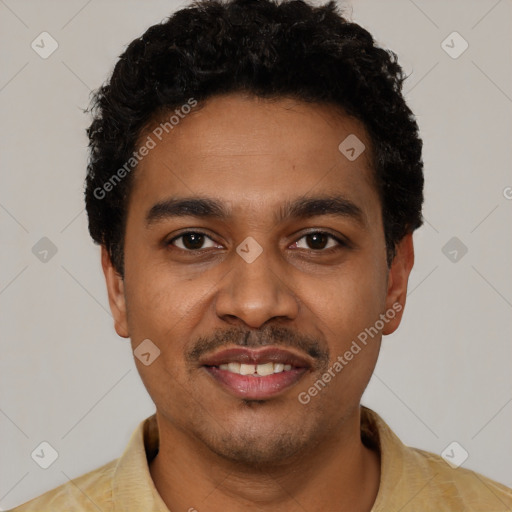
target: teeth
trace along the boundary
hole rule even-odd
[[[256,368],[257,374],[260,376],[266,376],[270,375],[274,373],[274,363],[270,362],[269,363],[257,365]]]
[[[234,362],[227,364],[227,370],[233,373],[240,373],[240,363]]]
[[[256,370],[256,365],[242,364],[240,364],[240,366],[239,373],[242,375],[249,375],[253,374]]]
[[[284,364],[278,363],[274,363],[274,373],[279,373],[283,371],[284,369]]]
[[[293,368],[290,364],[274,363],[270,362],[258,365],[248,364],[243,364],[236,362],[232,362],[219,365],[219,369],[242,375],[250,375],[259,377],[271,375],[275,373],[280,373],[284,371],[289,371]]]

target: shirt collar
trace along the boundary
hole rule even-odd
[[[398,488],[404,472],[404,452],[406,448],[400,440],[392,431],[380,416],[372,410],[362,406],[361,409],[361,437],[363,442],[366,446],[375,450],[380,454],[380,477],[379,488],[375,502],[370,512],[384,512],[390,509],[390,500],[393,494],[393,490]]]
[[[119,458],[115,468],[112,483],[113,512],[140,512],[140,510],[151,510],[155,512],[170,512],[156,489],[149,470],[149,464],[158,452],[159,437],[156,413],[141,422],[133,433],[123,455]],[[378,494],[371,512],[379,512],[384,511],[384,501],[388,507],[390,498],[399,484],[403,485],[404,461],[406,448],[377,413],[363,406],[361,406],[361,438],[365,445],[380,452],[381,474]]]
[[[113,512],[139,512],[143,510],[150,510],[154,512],[170,512],[158,492],[151,477],[149,469],[149,463],[156,455],[158,451],[159,436],[156,415],[155,413],[141,423],[133,433],[123,454],[119,459],[115,468],[112,485]]]

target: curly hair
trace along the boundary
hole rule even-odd
[[[422,225],[423,182],[422,143],[415,118],[402,96],[402,86],[406,77],[394,52],[379,47],[367,30],[343,17],[334,0],[316,7],[300,0],[197,0],[158,24],[152,26],[140,37],[131,42],[117,62],[109,80],[94,92],[89,112],[93,113],[93,121],[87,130],[90,151],[85,188],[85,198],[90,234],[95,242],[105,246],[118,273],[124,277],[123,247],[127,208],[133,173],[123,173],[123,179],[106,189],[114,172],[132,158],[141,133],[155,117],[183,105],[192,97],[200,104],[213,96],[233,92],[245,92],[259,97],[277,99],[287,97],[307,102],[330,104],[362,122],[371,140],[373,173],[381,202],[388,265],[392,263],[399,240]]]

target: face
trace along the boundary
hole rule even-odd
[[[135,173],[126,224],[124,281],[117,275],[104,249],[102,258],[117,334],[130,338],[134,350],[146,339],[151,354],[161,352],[148,366],[135,359],[140,376],[155,404],[160,424],[224,458],[249,464],[268,464],[293,458],[336,436],[351,418],[356,418],[360,399],[375,367],[382,334],[392,333],[399,324],[413,258],[411,235],[402,240],[391,269],[386,266],[386,251],[380,201],[372,179],[369,138],[361,124],[329,107],[286,99],[272,101],[234,94],[214,97],[180,121],[140,163]],[[367,147],[358,158],[349,158],[337,148],[349,135],[354,135]]]

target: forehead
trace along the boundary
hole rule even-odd
[[[141,143],[151,138],[155,146],[140,162],[134,174],[130,209],[142,207],[165,199],[169,196],[212,196],[224,198],[234,212],[240,207],[246,212],[266,205],[270,206],[305,195],[340,194],[355,201],[363,210],[378,201],[371,166],[371,144],[363,125],[330,106],[284,98],[271,100],[236,93],[212,98],[188,114],[174,117],[171,129],[169,123],[166,130],[157,122],[152,123],[140,137]],[[352,148],[358,153],[362,153],[354,160]],[[162,121],[170,120],[171,111]]]

